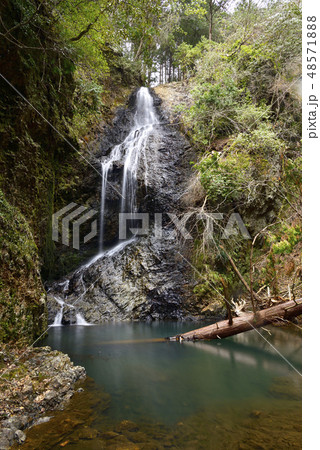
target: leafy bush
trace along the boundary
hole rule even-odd
[[[209,147],[215,138],[229,134],[234,130],[235,126],[234,118],[236,106],[241,99],[242,90],[238,88],[235,82],[231,78],[225,81],[214,84],[206,83],[201,84],[195,88],[192,92],[195,102],[187,114],[187,122],[193,127],[193,138],[196,142]]]
[[[199,171],[201,182],[212,201],[217,201],[223,199],[227,199],[230,201],[239,197],[248,181],[247,176],[247,171],[250,166],[250,160],[247,154],[236,155],[228,154],[225,158],[221,158],[215,153],[205,158],[199,163],[196,166]]]
[[[185,74],[189,72],[194,69],[197,59],[199,59],[201,52],[200,48],[197,46],[193,47],[193,46],[184,42],[175,50],[174,56],[174,61],[176,66],[180,66],[183,73]]]
[[[284,223],[275,234],[269,234],[267,241],[271,247],[271,251],[275,254],[287,254],[291,253],[293,249],[302,239],[302,231],[301,224],[293,225],[289,225]]]
[[[231,145],[231,149],[242,149],[246,150],[250,154],[258,154],[270,157],[275,154],[278,153],[284,149],[284,144],[277,136],[273,130],[271,124],[262,122],[257,125],[256,129],[245,133],[241,133],[236,136],[233,140]]]
[[[84,78],[79,78],[77,84],[75,92],[75,100],[77,105],[86,110],[95,111],[99,111],[100,107],[102,103],[102,97],[103,87],[96,82],[89,79],[82,77]]]
[[[247,103],[240,106],[235,109],[235,119],[238,125],[238,127],[244,131],[251,131],[257,128],[261,122],[266,120],[270,118],[270,108],[264,105],[258,106],[251,103]]]

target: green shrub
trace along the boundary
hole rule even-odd
[[[247,132],[241,133],[236,136],[233,140],[231,147],[231,149],[241,149],[245,150],[249,153],[254,154],[259,154],[268,157],[270,157],[277,153],[281,152],[284,148],[284,144],[277,136],[273,130],[270,123],[263,122],[258,124],[257,124],[256,128]]]
[[[229,198],[229,200],[238,198],[247,182],[247,172],[250,166],[250,160],[247,154],[228,154],[223,158],[216,153],[214,153],[205,158],[199,163],[196,166],[200,174],[200,179],[202,184],[212,201],[216,201],[222,198]]]
[[[271,251],[275,254],[290,254],[294,248],[302,239],[302,229],[301,224],[294,225],[290,226],[290,225],[283,223],[276,233],[269,234],[267,241],[271,247]]]
[[[235,128],[234,116],[236,107],[241,98],[242,90],[238,88],[235,82],[231,79],[226,79],[226,81],[213,84],[205,83],[196,87],[192,92],[195,102],[187,114],[186,120],[192,126],[193,132],[193,140],[206,146],[211,144],[214,139],[220,136],[224,136],[230,134]]]

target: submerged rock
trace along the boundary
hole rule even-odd
[[[9,449],[11,445],[9,440],[4,437],[0,431],[0,450],[5,450]]]
[[[25,442],[26,438],[26,437],[25,433],[20,430],[18,430],[15,432],[15,436],[14,436],[16,440],[17,440],[19,444],[23,444]]]

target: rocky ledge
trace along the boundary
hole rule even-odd
[[[23,443],[26,437],[23,430],[47,419],[43,417],[44,413],[54,410],[63,409],[75,392],[75,383],[86,378],[85,368],[73,364],[68,356],[58,351],[52,351],[50,347],[20,349],[7,345],[1,345],[0,350],[0,450],[9,448],[16,442]]]

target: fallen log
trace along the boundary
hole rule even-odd
[[[297,316],[302,314],[302,299],[296,301],[292,300],[259,311],[255,313],[243,313],[238,317],[233,318],[233,322],[230,326],[228,320],[224,320],[208,326],[201,328],[179,335],[167,338],[167,339],[175,341],[183,340],[220,339],[234,335],[270,324],[278,320],[289,320]]]

